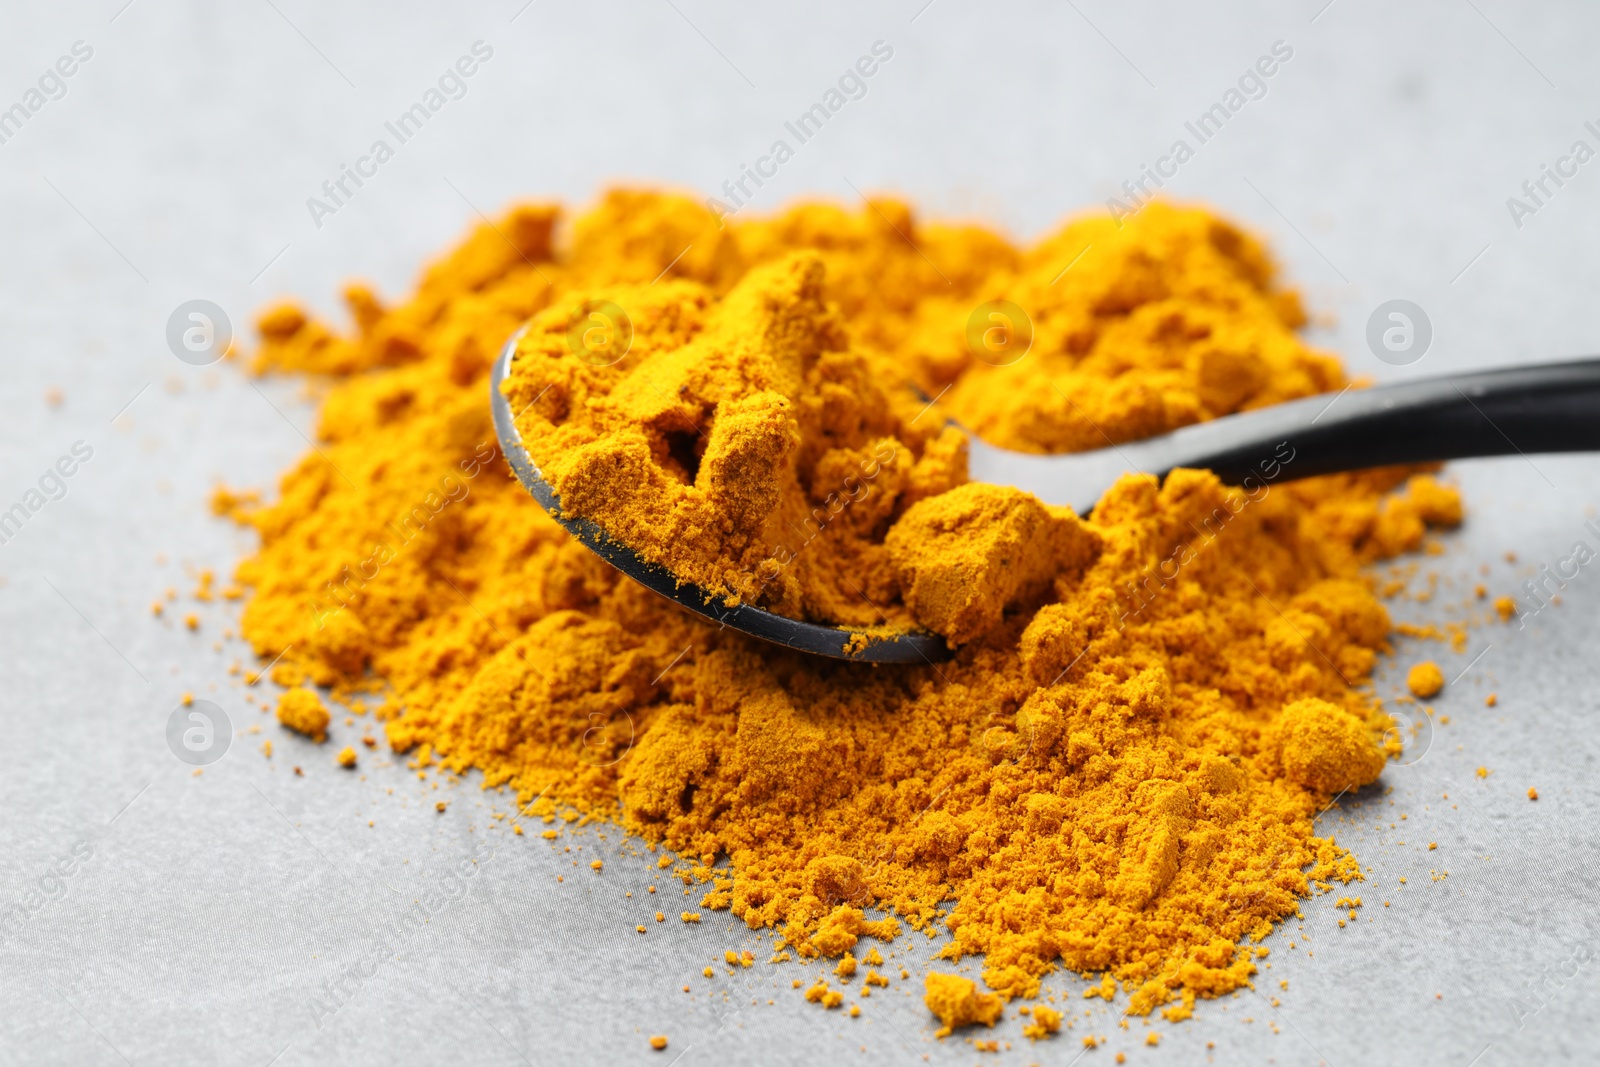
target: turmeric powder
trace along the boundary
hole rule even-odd
[[[935,1036],[945,1037],[955,1028],[980,1023],[991,1028],[1003,1013],[1002,997],[992,993],[979,993],[974,982],[959,975],[931,972],[925,978],[925,1004],[943,1025]]]
[[[1255,239],[1203,210],[1152,204],[1119,227],[1088,217],[1025,249],[981,228],[925,224],[891,199],[852,211],[819,203],[724,226],[687,197],[616,190],[562,233],[554,205],[518,206],[429,267],[411,298],[390,306],[360,284],[345,291],[356,327],[346,335],[287,304],[263,313],[256,371],[327,375],[317,446],[282,478],[276,504],[229,494],[227,512],[258,530],[261,548],[236,573],[250,592],[242,629],[279,684],[388,694],[377,712],[397,753],[420,747],[447,771],[482,770],[485,784],[605,819],[684,858],[683,873],[710,883],[699,906],[730,911],[802,956],[842,958],[860,942],[943,925],[945,959],[983,956],[976,1022],[1059,967],[1121,980],[1133,1013],[1185,1018],[1196,1000],[1237,990],[1257,969],[1246,942],[1266,936],[1318,882],[1361,878],[1353,858],[1313,826],[1332,795],[1378,777],[1389,720],[1367,683],[1392,627],[1361,566],[1420,546],[1427,527],[1460,521],[1456,491],[1412,470],[1383,470],[1279,484],[1251,501],[1204,471],[1124,478],[1082,519],[1007,489],[965,484],[962,434],[944,427],[946,412],[996,444],[1041,452],[1088,448],[1345,385],[1338,361],[1301,343],[1302,310]],[[624,578],[570,538],[515,482],[493,451],[486,374],[500,346],[526,322],[508,394],[532,453],[570,510],[593,515],[707,589],[820,621],[933,627],[956,645],[947,663],[894,669],[806,658],[715,627]],[[997,367],[967,344],[971,311],[1001,299],[1028,310],[1034,339],[1025,359]]]
[[[965,456],[961,434],[931,417],[914,426],[921,403],[883,356],[852,346],[842,319],[825,305],[823,261],[815,252],[797,252],[753,268],[718,302],[704,286],[689,282],[604,289],[578,307],[604,304],[625,320],[631,348],[616,362],[593,363],[570,340],[577,325],[563,304],[535,314],[523,336],[505,390],[530,453],[570,514],[594,519],[613,537],[710,593],[821,621],[873,625],[887,621],[877,605],[895,601],[881,530],[903,507],[965,481]]]
[[[1441,670],[1437,664],[1431,660],[1419,662],[1410,668],[1407,678],[1407,685],[1413,695],[1419,698],[1426,699],[1436,696],[1444,687],[1444,678]]]
[[[276,717],[282,725],[305,735],[318,742],[325,741],[330,715],[315,691],[305,688],[290,688],[282,694],[277,704]]]
[[[1059,1032],[1063,1017],[1061,1012],[1041,1004],[1033,1007],[1030,1013],[1033,1021],[1023,1027],[1023,1035],[1034,1041],[1045,1039]]]

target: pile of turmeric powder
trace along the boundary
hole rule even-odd
[[[983,983],[1003,1000],[1037,995],[1041,977],[1057,967],[1125,982],[1135,1012],[1187,1016],[1196,998],[1236,990],[1255,972],[1251,947],[1321,882],[1360,878],[1358,865],[1312,823],[1334,794],[1372,782],[1401,743],[1367,681],[1391,628],[1361,566],[1419,546],[1428,526],[1459,522],[1460,498],[1423,473],[1392,470],[1281,483],[1248,497],[1204,472],[1125,477],[1083,520],[1012,491],[965,483],[962,436],[943,427],[948,414],[1000,445],[1044,452],[1094,447],[1346,384],[1336,360],[1300,342],[1301,309],[1255,240],[1203,210],[1152,204],[1121,224],[1088,216],[1025,250],[984,229],[923,224],[903,203],[805,204],[766,220],[720,220],[686,197],[616,190],[565,229],[556,206],[518,206],[428,268],[412,298],[390,307],[362,285],[346,291],[356,330],[344,335],[287,304],[262,315],[258,372],[309,372],[329,379],[315,448],[282,478],[277,503],[253,508],[218,497],[262,542],[237,575],[252,591],[242,629],[279,684],[384,692],[389,743],[518,793],[609,819],[683,857],[683,876],[707,884],[703,907],[728,909],[803,956],[843,956],[858,940],[943,924],[948,959],[981,953]],[[487,372],[501,345],[527,322],[508,393],[533,453],[572,511],[599,515],[718,592],[849,625],[913,619],[953,641],[951,660],[907,669],[807,658],[716,627],[643,589],[571,539],[520,487],[494,452]],[[973,310],[1003,299],[1030,316],[1030,348],[1021,360],[990,360],[968,341]],[[990,993],[943,997],[951,1023],[992,1019]],[[796,524],[787,560],[773,552]]]

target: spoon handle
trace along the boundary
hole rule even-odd
[[[1600,450],[1600,358],[1451,375],[1345,391],[1332,398],[1315,397],[1197,425],[1158,439],[1171,450],[1167,455],[1150,455],[1157,465],[1210,468],[1229,484],[1242,484],[1249,475],[1263,476],[1263,462],[1276,458],[1282,465],[1280,477],[1295,478],[1381,466],[1489,456]],[[1281,442],[1292,450],[1292,460],[1276,453]]]

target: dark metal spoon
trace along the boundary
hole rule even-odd
[[[970,479],[1020,488],[1051,504],[1070,505],[1085,515],[1124,472],[1145,472],[1162,478],[1175,468],[1209,468],[1224,482],[1253,492],[1270,484],[1323,474],[1391,465],[1499,455],[1600,450],[1600,358],[1431,378],[1312,397],[1194,425],[1154,438],[1070,455],[1032,455],[996,448],[969,434]],[[950,655],[942,637],[923,632],[868,636],[865,648],[849,650],[858,631],[792,619],[745,604],[731,608],[608,536],[593,520],[563,515],[559,499],[526,452],[500,385],[509,372],[520,332],[507,342],[490,375],[491,407],[500,445],[520,481],[548,513],[603,559],[661,595],[724,626],[786,647],[829,657],[881,663],[931,663]]]
[[[731,608],[696,585],[682,583],[663,565],[645,560],[630,547],[614,539],[592,520],[563,514],[559,498],[527,453],[515,424],[514,415],[499,385],[508,375],[521,330],[508,341],[491,372],[490,388],[492,413],[501,449],[519,480],[544,509],[582,543],[630,577],[672,601],[723,625],[779,645],[810,653],[865,662],[896,663],[934,662],[948,657],[949,649],[942,637],[922,631],[888,635],[868,633],[865,647],[848,651],[858,631],[795,620],[744,603]]]

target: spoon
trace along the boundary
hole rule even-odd
[[[1124,472],[1144,472],[1163,478],[1175,468],[1209,468],[1224,482],[1254,492],[1278,482],[1373,467],[1500,455],[1600,450],[1600,358],[1436,377],[1311,397],[1196,424],[1153,438],[1075,454],[1035,455],[1000,449],[969,434],[969,480],[1019,488],[1049,504],[1073,506],[1084,516]],[[746,604],[729,607],[697,586],[681,583],[666,566],[645,560],[590,519],[563,514],[559,498],[527,453],[500,385],[509,372],[521,331],[508,341],[492,370],[490,384],[492,414],[501,448],[521,483],[553,518],[604,560],[659,594],[720,624],[785,647],[829,657],[876,663],[932,663],[951,654],[942,636],[925,632],[875,633],[843,628],[793,619]]]

